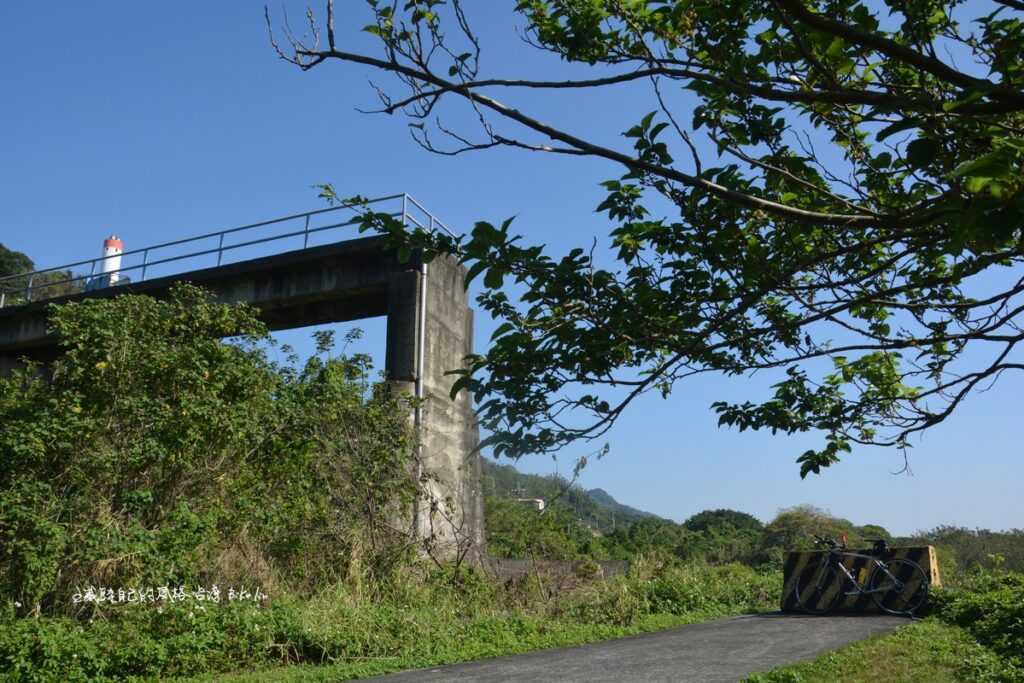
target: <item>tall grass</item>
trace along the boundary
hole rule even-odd
[[[161,607],[125,606],[86,623],[60,617],[33,619],[6,614],[0,621],[0,671],[8,671],[9,680],[27,681],[123,679],[130,676],[163,677],[258,669],[289,664],[334,665],[338,676],[430,665],[581,643],[737,613],[774,609],[782,577],[737,565],[653,566],[640,561],[627,576],[581,581],[576,587],[558,593],[543,576],[532,575],[518,581],[499,582],[474,569],[410,570],[371,590],[339,585],[306,599],[279,595],[263,607],[250,604],[177,604]]]

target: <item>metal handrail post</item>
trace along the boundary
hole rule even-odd
[[[219,236],[219,240],[218,251],[217,266],[221,266],[222,262],[223,251],[224,235],[223,231]]]
[[[402,224],[404,228],[407,222],[407,213],[408,195],[403,192],[402,199]]]
[[[148,263],[148,256],[149,250],[148,248],[143,251],[143,260],[141,272],[140,281],[144,281],[145,280]]]
[[[32,287],[35,275],[36,274],[31,274],[28,279],[26,287],[26,302],[31,302],[31,295]]]
[[[308,248],[309,230],[310,219],[310,215],[307,214],[305,218],[304,234],[304,238],[303,249]]]

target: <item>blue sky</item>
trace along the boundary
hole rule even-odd
[[[41,268],[97,256],[104,236],[117,232],[130,249],[321,206],[311,185],[331,181],[341,193],[375,196],[407,191],[459,232],[478,220],[499,221],[516,214],[515,227],[530,243],[544,242],[557,254],[607,234],[608,226],[593,210],[603,197],[598,183],[622,172],[605,162],[500,150],[450,157],[434,156],[412,144],[401,117],[369,116],[354,111],[376,104],[369,78],[389,86],[388,79],[363,67],[328,65],[304,74],[279,60],[269,46],[260,2],[92,3],[39,3],[14,0],[0,4],[0,22],[6,34],[0,45],[0,243],[29,254]],[[605,488],[621,501],[679,521],[705,508],[732,507],[768,520],[781,508],[808,502],[860,523],[879,523],[899,534],[946,524],[999,528],[1024,527],[1018,418],[1023,381],[1007,375],[993,390],[968,399],[956,417],[925,435],[911,452],[911,474],[892,475],[904,462],[896,451],[860,448],[822,475],[800,480],[794,458],[817,439],[719,430],[709,404],[716,399],[739,400],[764,396],[773,378],[706,377],[681,386],[667,401],[651,394],[639,400],[608,436],[611,454],[584,470],[582,485]],[[625,87],[572,100],[528,93],[508,97],[511,104],[611,145],[625,146],[618,134],[651,109],[646,89]],[[521,44],[508,26],[510,2],[470,4],[485,42],[484,71],[496,76],[561,74],[570,70]],[[369,22],[361,3],[339,3],[353,14],[339,17],[339,38],[355,49],[369,45],[356,29]],[[359,323],[367,333],[359,348],[382,359],[384,327],[381,319]],[[556,467],[549,457],[520,461],[521,470],[549,473]],[[495,325],[478,314],[476,336],[479,350]],[[564,453],[557,466],[564,474],[587,446]],[[284,335],[284,339],[305,349],[308,332]],[[297,24],[305,5],[285,3]]]

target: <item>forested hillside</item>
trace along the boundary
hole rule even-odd
[[[542,498],[572,509],[574,514],[583,524],[601,532],[608,532],[619,526],[628,526],[641,519],[659,519],[656,515],[620,503],[604,490],[599,488],[587,490],[558,475],[534,475],[520,472],[511,465],[500,464],[484,457],[482,473],[484,496],[501,498]]]

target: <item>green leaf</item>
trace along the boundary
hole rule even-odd
[[[845,41],[840,37],[835,37],[831,42],[825,52],[826,56],[835,58],[843,54],[846,47]]]
[[[940,142],[929,138],[918,138],[907,145],[906,154],[908,163],[913,167],[918,168],[922,168],[927,166],[933,162],[941,148]]]
[[[450,391],[450,396],[451,400],[455,400],[459,392],[469,387],[472,381],[472,377],[467,374],[460,377],[454,382]]]
[[[484,279],[484,285],[491,289],[500,289],[503,283],[504,273],[500,267],[492,266],[488,271]]]
[[[969,161],[963,163],[957,166],[950,175],[951,178],[958,178],[968,176],[984,176],[990,178],[998,178],[1010,175],[1013,169],[1014,154],[1011,149],[1003,148],[988,153]]]
[[[653,127],[648,135],[649,139],[653,140],[657,137],[659,133],[669,126],[669,123],[665,122],[661,122]]]
[[[499,337],[517,328],[514,324],[510,322],[506,322],[499,326],[492,334],[490,338],[492,342]]]
[[[876,140],[880,142],[894,134],[903,131],[920,127],[922,121],[918,119],[909,119],[897,122],[885,127],[876,134]]]
[[[488,267],[487,263],[483,261],[478,261],[469,268],[464,280],[464,287],[468,288],[473,279],[474,279]]]
[[[992,183],[993,179],[989,177],[977,176],[972,176],[965,182],[965,188],[972,193],[979,193]]]

